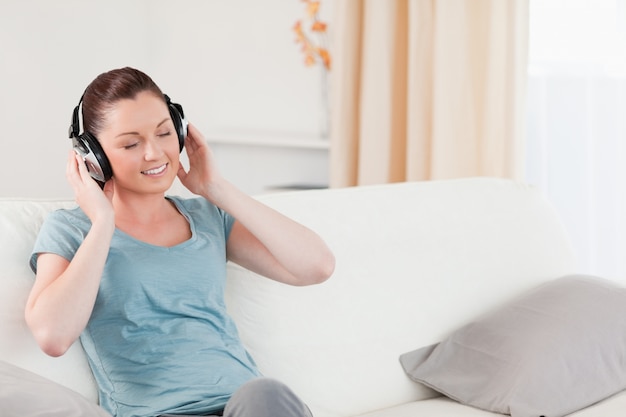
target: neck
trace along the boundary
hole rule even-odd
[[[130,221],[137,224],[147,224],[159,221],[171,214],[172,205],[165,199],[164,193],[150,194],[142,194],[120,195],[116,193],[113,198],[112,202],[115,212],[116,219],[123,221]]]

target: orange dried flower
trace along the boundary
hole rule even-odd
[[[305,56],[305,65],[308,66],[313,66],[316,62],[314,55],[307,53]]]
[[[317,50],[317,54],[318,54],[322,61],[324,66],[328,69],[330,69],[331,65],[331,58],[330,54],[328,50],[324,48],[318,48]]]
[[[325,32],[326,30],[327,24],[319,21],[314,21],[311,26],[311,30],[317,32]]]
[[[331,67],[331,58],[328,49],[324,47],[326,36],[327,24],[319,19],[319,15],[320,1],[306,0],[302,0],[306,5],[306,19],[310,21],[310,25],[305,27],[312,33],[307,35],[302,20],[296,21],[293,27],[294,32],[296,37],[295,42],[301,45],[305,57],[304,62],[306,66],[312,66],[319,62],[329,71]],[[314,36],[318,38],[318,44],[315,43],[312,38]]]
[[[305,41],[305,37],[304,33],[302,29],[301,21],[297,21],[294,25],[293,30],[296,36],[296,42],[298,43],[302,43]]]
[[[318,12],[320,6],[320,2],[318,1],[307,1],[307,7],[306,12],[309,18],[314,18],[315,16]]]

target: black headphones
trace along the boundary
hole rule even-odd
[[[80,101],[73,111],[72,120],[69,130],[69,136],[72,140],[73,148],[83,159],[91,176],[102,185],[114,175],[108,159],[96,137],[87,131],[80,133],[80,108],[84,97],[81,97]],[[164,97],[169,110],[170,115],[175,128],[179,143],[179,151],[182,152],[187,132],[188,123],[184,115],[182,105],[171,102],[170,98],[164,93]]]

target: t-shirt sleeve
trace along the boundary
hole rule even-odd
[[[230,214],[224,210],[218,207],[204,198],[200,197],[185,200],[177,196],[176,199],[179,203],[179,205],[184,206],[188,211],[190,216],[194,218],[203,224],[210,225],[211,228],[218,227],[222,229],[225,241],[227,241],[231,232],[234,223],[236,219]]]
[[[30,259],[30,266],[33,272],[37,273],[37,259],[39,254],[44,253],[52,253],[63,257],[71,262],[78,248],[84,239],[88,226],[76,221],[69,215],[67,210],[59,210],[50,213],[44,222],[37,237]]]
[[[221,209],[218,209],[219,212],[223,220],[224,227],[225,239],[227,241],[235,221],[235,219],[233,216]]]

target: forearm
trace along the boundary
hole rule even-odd
[[[105,222],[94,224],[70,263],[59,261],[58,257],[53,258],[42,255],[38,265],[37,280],[27,303],[26,312],[26,320],[42,350],[53,356],[62,355],[79,336],[84,329],[91,315],[97,294],[114,227],[111,223]]]
[[[334,268],[334,256],[325,243],[315,232],[240,191],[227,181],[221,181],[210,193],[210,200],[236,218],[267,250],[279,264],[283,268],[292,276],[288,283],[298,285],[304,285],[322,282],[329,277]]]

